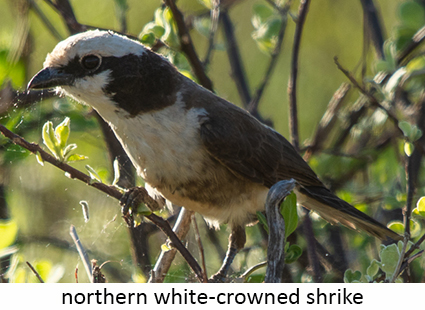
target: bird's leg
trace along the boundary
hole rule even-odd
[[[237,253],[244,247],[246,240],[245,227],[241,226],[236,226],[238,227],[233,227],[231,233],[229,237],[229,243],[227,252],[222,265],[220,269],[216,274],[211,277],[211,282],[223,282]]]

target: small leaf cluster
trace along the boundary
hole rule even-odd
[[[379,282],[388,281],[393,278],[395,272],[401,255],[405,255],[402,253],[403,243],[404,242],[400,241],[396,244],[392,244],[387,246],[381,245],[379,256],[380,260],[373,259],[368,266],[364,275],[359,271],[354,271],[350,269],[346,270],[344,277],[344,282],[348,283],[363,282]],[[411,237],[418,237],[421,232],[421,228],[422,224],[425,220],[425,197],[421,197],[417,202],[416,207],[412,212],[412,218],[410,222],[410,233]],[[393,221],[387,227],[400,234],[404,234],[405,226],[401,221]],[[413,243],[409,241],[406,250],[408,250]],[[401,281],[400,279],[396,279],[396,282]]]
[[[176,23],[173,17],[173,14],[170,8],[166,7],[160,7],[155,11],[154,16],[154,20],[146,24],[143,29],[139,35],[139,39],[141,42],[150,46],[154,45],[157,40],[159,40],[167,45],[172,48],[178,49],[180,45],[177,33],[178,33]]]
[[[268,55],[272,54],[276,46],[278,38],[279,33],[282,26],[282,22],[286,24],[286,18],[279,15],[277,11],[275,10],[269,5],[258,3],[253,6],[253,15],[251,21],[255,29],[252,33],[252,37],[255,41],[259,49],[263,52]]]
[[[398,244],[392,244],[387,246],[381,245],[379,256],[380,260],[373,259],[368,266],[364,275],[359,271],[354,271],[351,269],[346,270],[344,274],[344,283],[379,282],[388,282],[394,275],[396,271],[399,260],[402,254],[403,242],[399,240]],[[396,282],[401,282],[401,279],[396,279]],[[410,246],[412,244],[409,242]]]
[[[87,157],[83,155],[73,154],[72,153],[77,147],[76,143],[68,144],[68,140],[70,133],[70,118],[66,117],[63,122],[62,122],[54,128],[52,122],[48,121],[43,125],[42,134],[43,143],[46,145],[49,150],[55,157],[57,159],[64,162],[72,162],[87,159]],[[40,164],[44,164],[41,158],[38,154],[37,159]]]
[[[417,202],[416,207],[412,212],[410,223],[410,234],[412,238],[418,237],[421,233],[425,219],[425,197],[421,197]],[[399,221],[392,221],[387,227],[391,229],[400,234],[403,234],[405,230],[405,226],[403,222]]]

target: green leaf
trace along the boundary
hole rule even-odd
[[[381,263],[375,259],[373,259],[370,264],[366,271],[367,274],[372,280],[374,277],[378,272],[381,265]]]
[[[405,229],[404,224],[400,221],[394,221],[388,224],[388,228],[394,231],[399,234],[403,234]]]
[[[87,165],[85,167],[89,173],[92,180],[95,180],[101,183],[102,183],[102,181],[99,175],[98,174],[91,166]]]
[[[1,235],[0,242],[0,250],[1,250],[8,247],[13,244],[16,238],[18,230],[18,226],[15,220],[10,219],[8,220],[1,220],[0,223],[0,237]]]
[[[382,249],[380,253],[381,264],[380,268],[384,271],[386,275],[386,279],[390,279],[393,275],[397,266],[400,255],[399,249],[398,248],[396,244],[392,244],[388,246],[382,246]]]
[[[280,30],[282,25],[282,21],[280,17],[275,17],[268,20],[267,22],[263,24],[252,33],[252,37],[256,42],[261,51],[265,52],[267,54],[271,54],[275,48]],[[283,21],[286,23],[286,20]]]
[[[258,28],[264,23],[272,16],[274,12],[272,7],[268,5],[259,3],[257,3],[253,5],[253,9],[254,13],[251,21],[254,27],[254,28]]]
[[[48,277],[50,273],[52,268],[52,263],[49,261],[45,260],[41,260],[32,264],[34,268],[43,280],[45,281]],[[34,283],[39,283],[39,281],[32,273],[31,279],[30,281]]]
[[[137,214],[144,216],[147,216],[152,214],[152,210],[147,207],[144,203],[140,203],[137,208]]]
[[[66,146],[63,150],[63,154],[64,158],[68,158],[71,152],[77,148],[77,145],[73,143],[74,144],[70,144]]]
[[[399,8],[399,15],[401,20],[403,24],[407,26],[415,29],[419,29],[421,27],[425,24],[425,12],[423,6],[416,2],[412,1],[408,1],[403,3],[402,3]]]
[[[297,203],[297,198],[295,193],[291,191],[291,194],[290,194],[285,198],[280,207],[280,212],[284,219],[285,223],[285,238],[287,238],[296,229],[298,224]]]
[[[405,228],[404,223],[403,223],[400,221],[392,221],[388,226],[388,228],[396,232],[401,235],[403,235],[405,230]],[[412,219],[410,221],[410,233],[412,238],[416,237],[420,234],[421,228],[420,224],[416,221],[417,220]]]
[[[410,62],[406,65],[406,69],[409,74],[411,74],[416,71],[421,71],[425,69],[425,57],[423,56],[418,56],[420,57],[416,57],[409,61]]]
[[[389,72],[393,72],[396,70],[397,66],[396,56],[397,56],[396,44],[394,42],[387,40],[384,44],[384,49],[383,49],[385,57],[384,59],[386,60]]]
[[[55,128],[55,132],[54,132],[58,143],[58,147],[59,147],[63,155],[63,149],[66,147],[70,132],[70,118],[66,117],[63,122],[62,122]]]
[[[85,160],[89,158],[90,157],[84,156],[86,155],[73,154],[71,155],[69,155],[66,160],[68,162],[73,162]]]
[[[413,143],[407,141],[407,142],[404,143],[404,150],[405,154],[409,157],[411,156],[414,150],[414,146]]]
[[[361,278],[362,274],[360,271],[357,271],[353,272],[353,270],[349,269],[347,269],[344,274],[344,283],[352,283],[359,282]]]
[[[53,124],[51,121],[47,121],[43,126],[42,131],[42,136],[43,142],[47,147],[52,154],[58,159],[60,158],[57,146],[57,141],[54,133]]]
[[[164,35],[165,31],[164,27],[155,23],[156,22],[149,22],[149,23],[145,25],[143,29],[142,34],[152,33],[155,37],[159,39],[160,38]]]
[[[164,34],[161,39],[169,45],[169,46],[178,48],[180,46],[180,42],[177,35],[177,26],[172,13],[171,9],[168,7],[166,7],[163,12],[163,26],[165,31]]]
[[[415,125],[411,124],[408,122],[404,121],[400,121],[398,124],[399,128],[402,130],[403,134],[410,142],[414,142],[419,139],[422,135],[422,131]]]
[[[425,217],[425,196],[422,196],[417,202],[416,207],[413,211],[413,215],[414,214],[418,216]]]
[[[42,166],[44,166],[44,161],[40,153],[37,151],[36,154],[36,159],[38,163]]]
[[[167,252],[171,250],[173,248],[169,247],[166,243],[164,243],[161,245],[161,249],[163,252]]]
[[[410,135],[411,131],[411,124],[408,122],[404,121],[400,121],[398,124],[399,127],[402,131],[404,136],[408,137]]]
[[[257,211],[256,214],[259,221],[263,226],[267,233],[269,233],[269,229],[267,220],[265,216],[262,212]]]
[[[285,263],[288,264],[295,262],[302,254],[302,248],[296,244],[291,244],[293,245],[290,245],[285,254]]]
[[[147,33],[142,33],[139,35],[139,39],[143,44],[151,46],[155,43],[156,39],[154,34],[151,32]]]

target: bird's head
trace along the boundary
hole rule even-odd
[[[100,112],[106,108],[121,108],[131,115],[159,109],[174,102],[175,91],[180,76],[177,71],[167,60],[136,41],[110,31],[104,31],[94,30],[74,35],[59,43],[47,57],[44,63],[44,68],[35,75],[28,84],[28,89],[38,89],[55,88],[60,93],[64,93],[79,101],[90,105]]]

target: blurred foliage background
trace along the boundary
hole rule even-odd
[[[297,93],[300,147],[302,153],[321,178],[344,199],[382,222],[398,221],[393,228],[404,232],[401,209],[406,205],[406,164],[422,138],[422,112],[425,62],[420,42],[410,51],[414,36],[425,24],[425,1],[379,0],[371,1],[311,0],[304,27],[300,51]],[[55,282],[75,282],[75,267],[79,266],[78,278],[81,283],[88,281],[69,234],[69,225],[74,225],[90,257],[102,262],[111,260],[102,268],[109,282],[145,282],[148,276],[147,270],[134,265],[131,255],[131,244],[117,201],[80,182],[65,177],[63,172],[49,164],[39,165],[34,155],[0,137],[1,224],[0,231],[1,274],[11,282],[37,282],[25,264],[26,260],[34,265],[44,280]],[[51,3],[59,4],[67,1],[0,0],[0,123],[31,141],[42,144],[42,127],[50,119],[55,127],[67,117],[71,119],[71,133],[69,141],[78,145],[76,153],[88,156],[87,160],[71,163],[78,169],[86,171],[85,165],[91,166],[105,183],[111,184],[114,177],[112,163],[101,128],[89,108],[66,99],[47,95],[44,101],[32,104],[20,104],[27,82],[41,68],[45,57],[59,41],[71,35],[63,16]],[[187,60],[179,50],[175,24],[159,1],[112,0],[92,1],[72,0],[71,4],[77,21],[82,25],[123,32],[141,40],[167,56],[183,72],[196,79]],[[282,21],[277,7],[282,8],[286,2],[277,0],[228,0],[221,3],[231,22],[251,95],[263,81]],[[345,281],[370,280],[379,274],[379,259],[384,260],[378,240],[361,233],[330,225],[312,214],[313,230],[323,256],[320,262],[321,281],[343,281],[345,269],[360,270],[362,274],[346,274]],[[287,85],[290,72],[299,1],[292,1],[286,19],[286,27],[281,48],[270,79],[259,102],[258,113],[279,132],[289,138]],[[205,70],[217,94],[240,106],[246,106],[243,98],[238,92],[228,55],[226,36],[220,19],[211,56]],[[196,51],[202,60],[209,51],[210,1],[180,0],[176,4],[185,17]],[[247,228],[248,240],[246,249],[238,255],[233,268],[238,275],[266,258],[265,234],[260,225]],[[201,217],[197,217],[205,252],[208,275],[213,274],[220,266],[228,235],[225,227],[211,236]],[[287,281],[308,282],[313,280],[313,272],[307,257],[307,243],[301,225],[289,239],[305,250],[300,258],[288,266]],[[374,4],[381,27],[382,39],[387,42],[377,47],[371,24],[366,23],[365,5]],[[190,282],[190,270],[178,255],[165,281]],[[153,265],[166,239],[161,232],[149,233],[147,260]],[[375,108],[369,97],[354,87],[334,62],[335,55],[339,62],[384,108]],[[332,128],[316,149],[319,123],[327,110],[332,115]],[[419,258],[411,264],[411,276],[400,281],[423,281],[423,259]],[[419,151],[413,203],[423,194],[421,151]],[[423,233],[420,204],[416,211],[417,218],[411,232],[416,241]],[[198,246],[192,230],[186,240],[189,250],[198,258]],[[80,200],[88,201],[91,219],[85,223]],[[248,281],[260,282],[264,274],[264,267],[252,275]],[[344,93],[334,110],[330,109],[333,96]],[[390,110],[398,122],[387,115]],[[161,215],[170,216],[165,210]]]

